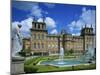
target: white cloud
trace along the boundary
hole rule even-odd
[[[17,1],[13,1],[12,3],[12,7],[16,8],[17,9],[26,11],[30,11],[34,5],[38,5],[38,3],[29,2]]]
[[[54,3],[45,3],[43,4],[49,8],[51,8],[55,7],[55,4]]]
[[[82,7],[82,14],[78,17],[80,18],[76,21],[72,21],[69,25],[68,23],[69,31],[70,32],[73,34],[77,34],[78,35],[82,27],[84,27],[86,25],[88,27],[90,27],[92,25],[94,29],[95,32],[95,23],[96,25],[95,20],[96,20],[95,15],[95,10],[89,10],[91,9],[87,10],[86,10],[85,6],[83,9]]]
[[[27,16],[36,16],[34,17],[39,18],[43,17],[43,14],[46,15],[48,14],[48,12],[43,10],[42,9],[39,5],[40,4],[35,4],[34,2],[34,5],[33,5],[29,15]]]
[[[34,2],[17,2],[13,1],[12,3],[12,7],[16,8],[17,9],[30,12],[27,16],[31,17],[29,16],[35,16],[37,18],[42,17],[42,13],[47,14],[49,13],[45,11],[44,11],[40,8],[39,4]]]
[[[22,25],[21,30],[22,33],[24,37],[29,37],[30,35],[30,28],[32,28],[32,21],[35,20],[31,17],[30,17],[26,19],[21,21],[21,22],[16,21],[12,23],[12,28],[13,28],[19,24],[21,24]],[[53,31],[49,32],[52,34],[57,34],[58,33],[56,29],[55,30],[56,25],[55,21],[50,17],[46,17],[45,20],[45,24],[46,22],[47,28],[48,28]],[[40,18],[36,21],[41,22],[43,22],[43,20],[44,19]]]
[[[22,26],[22,30],[24,30],[29,31],[29,30],[32,26],[32,24],[33,18],[29,17],[31,18],[28,18],[24,20],[23,19],[20,23]]]
[[[36,21],[40,22],[43,22],[43,18],[40,18]]]
[[[86,12],[86,7],[83,7],[82,10],[82,12]]]
[[[31,10],[31,14],[29,15],[33,16],[38,17],[36,18],[42,17],[42,10],[38,5],[34,5]]]
[[[54,29],[49,33],[52,34],[58,34],[58,31],[55,29]]]
[[[45,22],[47,26],[47,28],[50,28],[51,29],[56,27],[56,23],[53,18],[49,17],[46,17],[45,20]]]
[[[76,33],[75,35],[74,33],[71,35],[75,36],[79,36],[80,34],[81,33]]]
[[[16,27],[19,23],[20,24],[22,25],[21,30],[23,37],[29,37],[30,35],[30,28],[32,27],[32,23],[33,19],[31,18],[32,17],[28,18],[24,20],[23,20],[20,22],[16,21],[12,23],[12,28]]]
[[[41,16],[42,18],[44,13],[45,15],[49,13],[48,12],[41,9],[38,3],[32,3],[20,2],[18,3],[14,2],[12,3],[14,8],[21,10],[28,11],[30,12],[28,15],[29,18],[26,19],[19,22],[20,21],[16,22],[16,21],[12,23],[12,26],[17,26],[15,25],[21,24],[22,26],[21,30],[24,35],[24,36],[29,35],[30,31],[30,29],[32,26],[32,21],[33,21],[32,17],[37,17],[35,18],[39,20],[36,21],[41,22],[43,22],[43,18],[42,20]],[[46,17],[45,20],[44,20],[47,26],[47,28],[51,30],[52,29],[56,27],[56,23],[53,18],[49,17]],[[45,4],[50,7],[54,7],[56,5],[52,4],[48,3],[49,4]],[[56,30],[52,30],[56,33],[58,32]]]
[[[75,34],[79,33],[81,29],[84,24],[82,20],[81,19],[77,21],[73,21],[68,25],[69,31],[70,33]]]
[[[16,21],[12,23],[12,29],[16,27],[17,27],[18,24],[21,24],[17,21]]]
[[[88,11],[84,11],[80,17],[81,17],[83,21],[87,24],[95,24],[95,10],[86,10]]]

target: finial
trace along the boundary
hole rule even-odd
[[[43,16],[42,18],[43,20],[43,24],[45,21],[45,16]]]
[[[85,26],[80,27],[83,29],[84,27]]]
[[[36,21],[36,17],[34,15],[33,19],[34,23]]]
[[[92,29],[92,25],[91,23],[91,27]]]
[[[85,23],[85,27],[86,29],[86,25]]]

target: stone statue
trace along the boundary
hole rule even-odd
[[[19,53],[22,49],[23,44],[22,41],[21,29],[21,25],[17,25],[17,26],[12,28],[12,44],[11,42],[12,46],[11,53],[12,58],[11,67],[11,75],[19,75],[20,73],[24,73],[24,62],[25,58],[19,55]]]
[[[11,52],[12,57],[18,56],[18,52],[20,52],[22,48],[22,37],[20,29],[21,29],[21,25],[18,25],[12,29],[12,54]]]

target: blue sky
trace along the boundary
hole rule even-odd
[[[94,29],[95,27],[96,22],[95,24],[96,7],[94,6],[78,5],[65,4],[61,4],[47,3],[39,3],[29,2],[17,1],[13,1],[12,4],[12,25],[14,26],[20,23],[22,26],[22,30],[21,28],[23,35],[28,36],[30,35],[29,29],[30,29],[32,25],[31,24],[31,23],[34,19],[34,15],[35,17],[39,23],[40,21],[41,23],[43,15],[45,18],[45,22],[47,25],[48,33],[51,34],[59,34],[62,29],[64,29],[67,31],[65,32],[72,33],[74,35],[79,35],[80,33],[80,29],[85,25],[87,25],[89,27],[92,23]]]

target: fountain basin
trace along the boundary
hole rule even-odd
[[[65,60],[60,61],[62,60],[58,60],[46,61],[42,61],[38,64],[41,65],[49,65],[61,67],[74,66],[78,65],[89,64],[88,62],[78,60],[74,59],[70,60],[69,58],[69,60],[63,59]]]

